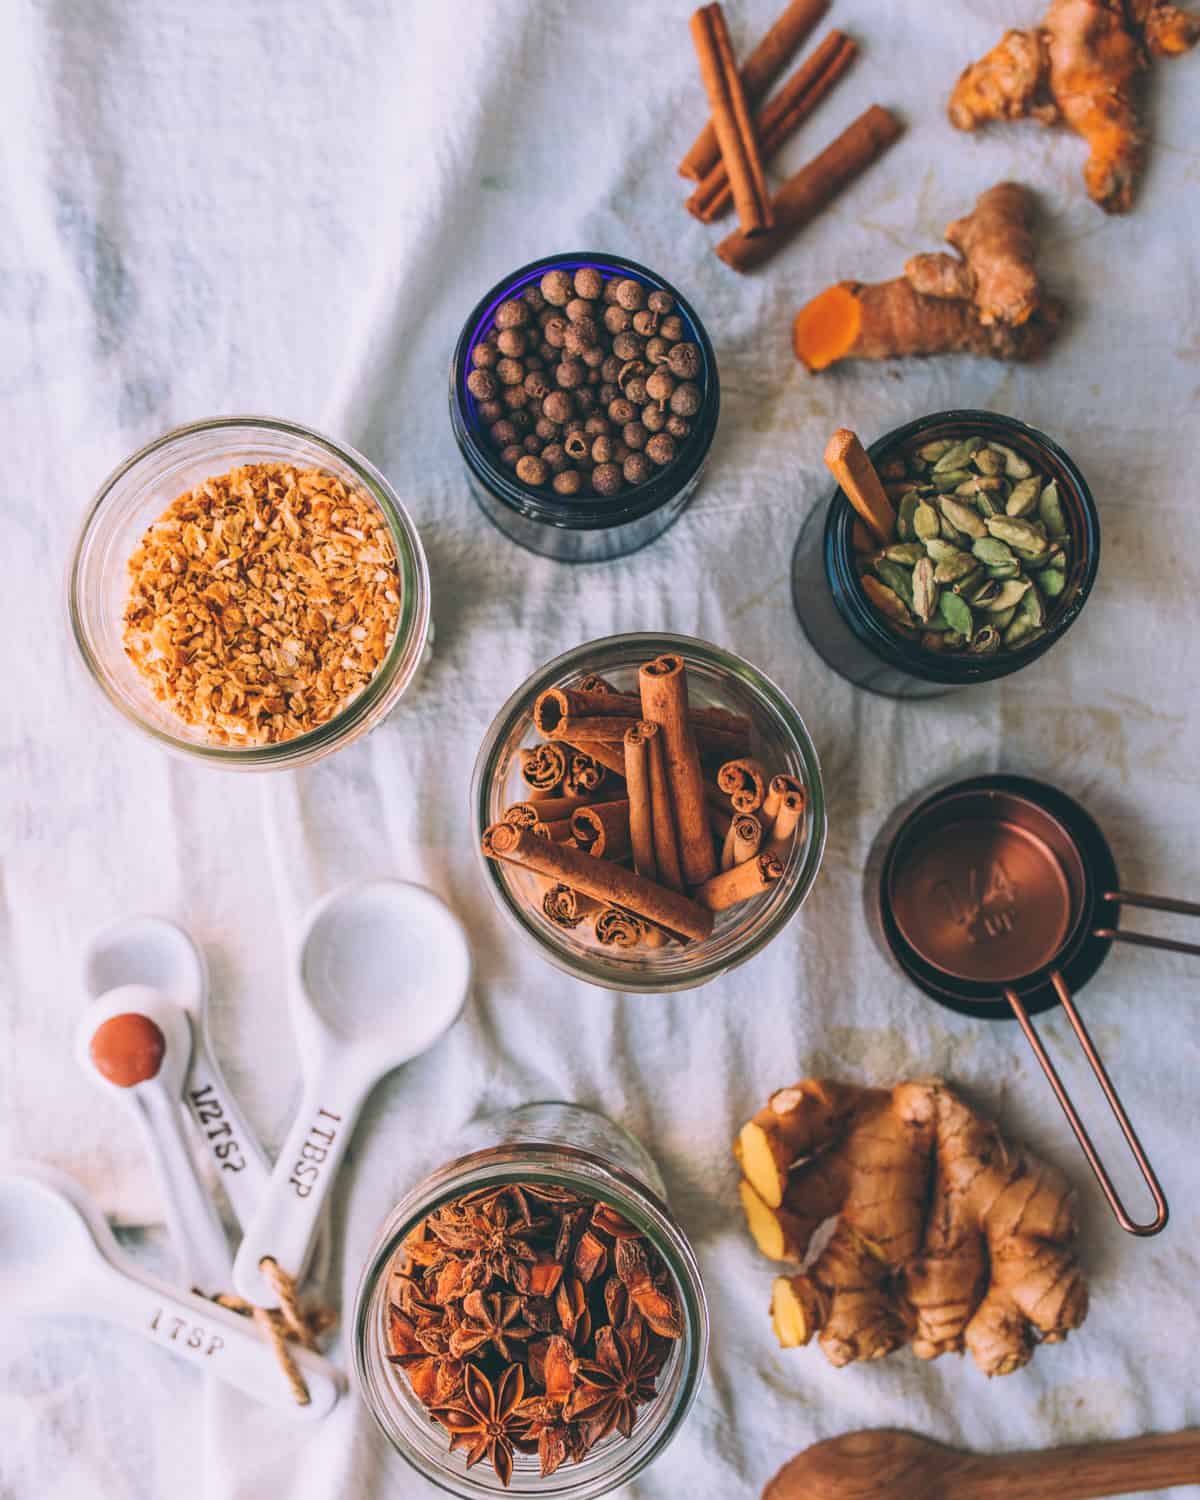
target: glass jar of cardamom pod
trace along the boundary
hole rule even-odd
[[[1093,586],[1100,555],[1100,523],[1089,487],[1072,459],[1047,435],[1011,416],[979,410],[957,409],[924,416],[884,435],[867,450],[898,506],[905,486],[895,478],[923,467],[922,480],[971,485],[982,476],[931,473],[936,463],[954,446],[977,438],[996,461],[1001,524],[1023,509],[1019,495],[1006,518],[1005,508],[1027,477],[1055,489],[1058,509],[1048,551],[1054,552],[1053,592],[1040,586],[1037,570],[1044,558],[1035,556],[1029,575],[1029,604],[1037,613],[1037,624],[1023,633],[984,629],[995,617],[977,609],[969,611],[977,632],[971,641],[945,634],[946,621],[936,618],[942,636],[913,618],[899,626],[882,615],[862,585],[864,565],[874,546],[841,488],[834,491],[827,505],[813,508],[798,538],[792,562],[793,605],[810,643],[827,664],[855,685],[896,698],[928,698],[1006,676],[1033,663],[1053,647],[1077,619]],[[972,589],[1001,587],[1014,568],[1010,561],[1005,567],[980,567],[966,582]],[[945,543],[946,554],[961,548],[969,565],[973,538],[959,534]],[[925,484],[936,511],[937,485]],[[1035,508],[1030,521],[1040,526]]]
[[[656,1165],[639,1141],[609,1119],[589,1109],[557,1101],[531,1104],[476,1120],[453,1142],[451,1159],[404,1194],[379,1229],[359,1285],[353,1318],[354,1368],[362,1397],[389,1442],[422,1477],[461,1497],[513,1494],[591,1500],[629,1483],[662,1453],[686,1420],[703,1379],[708,1339],[708,1307],[695,1254],[666,1202],[664,1184]],[[604,1257],[589,1283],[583,1307],[606,1305],[607,1282],[617,1261],[615,1236],[635,1238],[656,1270],[658,1283],[671,1299],[677,1336],[657,1344],[652,1390],[644,1383],[629,1432],[591,1428],[585,1452],[575,1448],[545,1475],[546,1447],[536,1440],[545,1396],[530,1369],[539,1363],[527,1350],[527,1322],[538,1322],[534,1307],[512,1307],[521,1294],[502,1299],[509,1326],[508,1359],[522,1369],[525,1412],[516,1411],[500,1439],[511,1468],[506,1484],[488,1451],[478,1455],[460,1438],[451,1451],[448,1431],[417,1394],[406,1361],[394,1357],[394,1319],[412,1306],[412,1260],[405,1247],[448,1208],[468,1199],[534,1245],[559,1245],[537,1252],[544,1268],[561,1250],[563,1234],[554,1235],[565,1205],[582,1205],[582,1224],[595,1204],[605,1208],[596,1237]],[[571,1332],[572,1354],[587,1365],[596,1337],[584,1312]],[[488,1352],[479,1367],[493,1370],[489,1386],[497,1388],[497,1354]],[[569,1443],[589,1425],[579,1421],[562,1434]],[[456,1370],[445,1368],[452,1405]]]

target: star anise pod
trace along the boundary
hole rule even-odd
[[[596,1358],[592,1361],[580,1361],[576,1386],[564,1409],[564,1415],[571,1421],[596,1424],[599,1429],[596,1440],[615,1430],[627,1439],[632,1433],[638,1406],[652,1400],[655,1394],[655,1379],[644,1344],[632,1343],[606,1326],[597,1333],[595,1342]]]
[[[462,1400],[432,1408],[431,1414],[450,1434],[451,1451],[466,1450],[466,1465],[469,1469],[487,1455],[503,1485],[509,1485],[513,1470],[514,1433],[520,1433],[523,1424],[516,1420],[515,1413],[524,1396],[524,1373],[520,1365],[509,1365],[494,1385],[477,1365],[467,1364],[464,1370]]]
[[[415,1325],[394,1304],[389,1307],[387,1332],[388,1358],[389,1362],[401,1365],[422,1358],[426,1352],[419,1340]]]
[[[651,1329],[662,1337],[676,1339],[682,1336],[683,1328],[678,1308],[673,1298],[656,1284],[651,1272],[644,1245],[640,1239],[617,1239],[615,1246],[615,1266],[618,1277],[626,1286],[629,1296]]]
[[[591,1215],[591,1225],[614,1239],[635,1238],[639,1237],[639,1230],[607,1203],[597,1201]]]
[[[514,1444],[522,1451],[536,1452],[539,1458],[540,1472],[543,1478],[551,1476],[568,1457],[578,1460],[587,1450],[585,1433],[578,1425],[563,1420],[562,1402],[541,1395],[525,1399],[517,1409],[515,1416],[524,1425],[519,1436],[514,1436]]]
[[[608,1249],[600,1237],[588,1229],[580,1238],[575,1248],[573,1259],[574,1270],[584,1283],[589,1283],[606,1268],[608,1257]]]
[[[463,1318],[449,1340],[450,1354],[459,1359],[492,1345],[506,1363],[511,1359],[507,1341],[522,1342],[532,1337],[534,1330],[520,1319],[522,1311],[521,1298],[515,1295],[487,1294],[475,1290],[465,1297],[462,1304]]]
[[[485,1286],[496,1278],[505,1279],[519,1292],[529,1290],[529,1263],[537,1261],[537,1253],[529,1242],[532,1226],[513,1221],[508,1207],[502,1200],[480,1207],[474,1206],[464,1211],[454,1207],[444,1208],[429,1220],[432,1232],[452,1250],[465,1254],[462,1279],[465,1291]]]

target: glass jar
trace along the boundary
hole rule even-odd
[[[626,555],[650,543],[675,522],[689,503],[698,484],[717,426],[720,390],[715,355],[707,333],[690,303],[668,282],[637,263],[613,255],[576,253],[550,256],[523,267],[493,287],[474,308],[460,334],[451,364],[449,397],[451,425],[466,467],[471,492],[486,516],[513,541],[538,554],[568,562],[603,561]],[[548,270],[575,271],[585,265],[599,269],[603,275],[635,279],[649,289],[665,290],[673,297],[687,335],[701,350],[703,369],[698,381],[705,394],[704,403],[674,461],[645,483],[609,497],[561,498],[548,489],[525,486],[498,460],[482,431],[475,400],[466,389],[473,349],[490,329],[497,305],[539,281]]]
[[[980,655],[929,652],[916,641],[893,633],[880,618],[862,591],[855,565],[852,532],[857,515],[841,490],[835,490],[826,507],[814,506],[801,530],[792,559],[793,604],[809,642],[828,665],[855,685],[895,698],[924,698],[942,695],[964,685],[995,680],[1024,668],[1051,649],[1082,611],[1097,573],[1100,551],[1099,519],[1090,490],[1071,458],[1045,434],[1005,414],[963,409],[930,414],[884,435],[867,450],[878,468],[898,449],[939,439],[956,439],[974,433],[1014,449],[1056,482],[1070,532],[1071,554],[1066,586],[1057,600],[1044,635],[1029,646]]]
[[[478,853],[490,892],[514,930],[536,943],[551,964],[590,983],[626,992],[663,993],[699,986],[740,965],[766,946],[803,904],[818,872],[826,838],[826,815],[818,756],[802,719],[781,691],[752,664],[714,645],[685,636],[630,633],[589,643],[557,657],[523,683],[499,711],[483,742],[476,762],[471,793]],[[690,700],[694,706],[717,706],[750,717],[753,753],[772,775],[784,772],[800,779],[806,792],[805,814],[782,876],[767,892],[717,915],[713,933],[708,939],[619,954],[589,942],[587,938],[553,925],[530,896],[526,871],[485,858],[481,845],[483,832],[513,803],[526,799],[519,777],[520,749],[540,742],[531,718],[534,700],[547,688],[570,686],[589,673],[600,674],[620,691],[637,692],[637,668],[666,652],[680,656],[686,665]]]
[[[412,521],[388,482],[366,459],[349,448],[297,424],[258,416],[208,419],[174,429],[126,459],[103,483],[84,521],[69,570],[68,605],[72,631],[87,669],[108,700],[126,719],[170,750],[227,769],[285,769],[315,761],[368,732],[390,712],[428,657],[431,639],[429,575],[424,551]],[[400,610],[394,641],[369,684],[328,721],[288,741],[242,747],[211,743],[200,727],[189,726],[158,701],[124,652],[122,618],[128,591],[127,563],[145,532],[175,498],[208,478],[259,461],[323,469],[378,507],[392,536],[400,583]]]
[[[526,1106],[474,1122],[454,1145],[460,1153],[409,1191],[390,1213],[373,1244],[358,1288],[353,1319],[355,1375],[365,1403],[391,1444],[423,1476],[459,1497],[514,1494],[589,1500],[628,1483],[662,1452],[685,1421],[702,1381],[708,1338],[707,1305],[695,1255],[666,1204],[660,1173],[640,1143],[605,1117],[573,1104],[550,1102]],[[657,1396],[641,1409],[629,1440],[613,1434],[595,1446],[580,1463],[565,1463],[553,1476],[541,1479],[536,1456],[516,1454],[512,1480],[507,1490],[485,1461],[467,1470],[462,1453],[449,1453],[447,1432],[433,1422],[401,1372],[387,1360],[388,1272],[405,1235],[439,1206],[466,1193],[515,1181],[553,1183],[609,1203],[649,1240],[673,1278],[684,1330],[658,1377]]]

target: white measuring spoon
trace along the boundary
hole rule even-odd
[[[63,1172],[19,1162],[0,1170],[0,1304],[8,1314],[64,1314],[95,1317],[134,1330],[199,1368],[230,1383],[257,1400],[307,1419],[324,1417],[336,1403],[344,1387],[341,1374],[320,1356],[297,1346],[291,1351],[308,1387],[310,1399],[305,1407],[296,1403],[270,1344],[258,1334],[253,1322],[198,1296],[181,1292],[145,1272],[120,1249],[104,1217],[84,1189]]]
[[[142,984],[155,989],[188,1011],[192,1032],[192,1051],[183,1095],[240,1224],[244,1226],[253,1216],[271,1173],[268,1159],[249,1128],[215,1058],[209,1031],[207,1011],[209,989],[207,967],[200,949],[184,931],[166,919],[140,915],[111,925],[91,938],[85,958],[85,985],[92,1000],[124,984]]]
[[[191,1286],[210,1296],[230,1289],[232,1254],[216,1208],[200,1178],[183,1131],[183,1094],[192,1048],[191,1026],[186,1011],[146,985],[127,984],[105,993],[87,1007],[76,1026],[75,1045],[77,1063],[92,1081],[120,1103],[134,1119],[159,1184],[183,1279]],[[105,1072],[104,1056],[113,1028],[137,1024],[144,1043],[153,1047],[156,1035],[161,1041],[161,1058],[145,1058],[138,1082],[117,1082]]]
[[[428,1049],[458,1016],[466,997],[470,972],[469,948],[461,924],[445,904],[428,889],[398,881],[376,881],[347,886],[322,900],[308,918],[290,1010],[305,1085],[300,1107],[276,1164],[261,1208],[247,1229],[234,1263],[234,1286],[241,1296],[261,1306],[274,1307],[279,1300],[259,1267],[266,1256],[299,1282],[310,1258],[314,1229],[365,1099],[381,1076]]]

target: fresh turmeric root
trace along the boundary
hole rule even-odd
[[[1128,212],[1144,163],[1147,136],[1138,111],[1136,80],[1154,58],[1179,55],[1200,41],[1200,15],[1187,12],[1164,0],[1051,0],[1041,27],[1028,31],[1008,30],[997,46],[963,72],[950,98],[949,115],[953,126],[968,132],[990,121],[1030,117],[1044,124],[1065,123],[1088,143],[1089,155],[1084,174],[1089,196],[1109,213]]]
[[[777,1337],[784,1348],[805,1344],[814,1336],[833,1365],[879,1358],[908,1343],[921,1359],[968,1349],[984,1374],[1009,1374],[1029,1362],[1038,1342],[1058,1342],[1081,1324],[1087,1312],[1087,1291],[1072,1248],[1075,1232],[1073,1195],[1060,1173],[1007,1146],[996,1130],[939,1080],[905,1083],[887,1092],[811,1078],[778,1094],[740,1131],[734,1150],[745,1177],[740,1191],[748,1225],[761,1251],[772,1259],[803,1263],[819,1225],[835,1220],[832,1236],[804,1269],[775,1281],[770,1312]]]
[[[845,358],[882,359],[964,352],[1018,362],[1037,358],[1051,342],[1062,319],[1062,304],[1045,294],[1036,271],[1032,236],[1033,200],[1027,189],[1015,183],[1001,183],[982,194],[971,214],[949,225],[945,238],[960,254],[926,253],[909,258],[903,276],[877,285],[846,281],[827,288],[798,312],[793,329],[795,354],[814,374]]]

